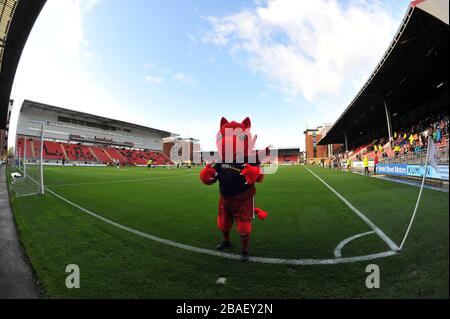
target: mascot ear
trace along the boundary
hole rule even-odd
[[[251,128],[251,122],[249,118],[250,117],[246,117],[242,122],[242,126],[243,125],[245,129],[247,129]]]
[[[222,116],[220,123],[220,127],[223,127],[224,125],[229,123],[227,119],[223,117]]]

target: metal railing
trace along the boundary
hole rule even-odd
[[[387,164],[396,163],[415,164],[424,165],[426,160],[427,152],[428,150],[424,149],[418,152],[412,152],[405,154],[400,154],[397,156],[386,158],[381,158],[379,163]],[[438,154],[438,163],[444,165],[449,165],[449,146],[447,142],[447,145],[443,146],[437,148]]]

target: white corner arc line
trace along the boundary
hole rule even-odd
[[[369,231],[367,232],[361,233],[350,237],[343,240],[337,245],[334,251],[334,254],[336,258],[342,258],[341,251],[345,245],[354,240],[361,237],[376,233],[373,231]]]
[[[380,229],[368,218],[357,209],[333,188],[329,185],[321,178],[320,177],[305,166],[304,166],[308,171],[320,181],[328,188],[356,214],[383,240],[384,240],[391,250],[395,251],[399,251],[399,247]]]
[[[120,224],[86,209],[56,193],[46,187],[47,192],[51,194],[65,202],[77,208],[87,214],[111,225],[133,234],[164,244],[189,251],[229,259],[238,260],[242,257],[236,254],[219,252],[219,251],[202,248],[180,243],[170,240],[165,239],[149,234],[137,230]],[[399,252],[391,250],[379,253],[360,256],[341,258],[319,259],[290,259],[261,257],[250,257],[249,261],[270,264],[306,265],[327,265],[365,261],[396,255]]]

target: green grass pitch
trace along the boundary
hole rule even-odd
[[[448,298],[449,194],[431,190],[424,190],[423,198],[409,238],[400,254],[379,259],[331,265],[289,265],[239,261],[185,250],[138,236],[93,217],[47,192],[44,196],[14,197],[11,192],[11,201],[22,242],[45,294],[51,298],[351,298]],[[199,169],[172,169],[67,167],[45,167],[45,183],[47,188],[82,207],[117,223],[151,235],[196,247],[212,250],[222,238],[216,227],[218,185],[206,186],[199,181]],[[264,182],[257,185],[256,206],[270,212],[267,220],[254,220],[250,248],[251,256],[290,259],[333,259],[336,246],[345,239],[372,229],[303,166],[279,167],[277,174],[266,176]],[[324,168],[308,167],[357,208],[398,245],[406,230],[419,190],[415,187]],[[390,249],[376,233],[350,241],[342,250],[342,258],[380,253]],[[81,288],[68,290],[65,285],[67,264],[77,264],[80,268]],[[368,289],[365,285],[367,264],[377,264],[380,268],[380,289]],[[233,228],[231,253],[239,254],[239,237]],[[215,284],[217,277],[226,277],[226,285]]]

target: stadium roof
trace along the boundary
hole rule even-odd
[[[17,68],[21,55],[29,34],[38,16],[46,1],[47,0],[0,0],[0,129],[4,129],[6,126],[7,113],[11,90]]]
[[[334,124],[325,136],[320,140],[319,145],[339,143],[345,143],[345,133],[349,140],[354,140],[369,129],[386,124],[385,101],[392,115],[401,114],[405,112],[424,98],[435,92],[437,88],[448,88],[448,62],[449,4],[448,0],[421,0],[411,2],[403,20],[394,38],[380,61],[360,91]],[[364,143],[369,141],[359,141]]]
[[[28,100],[24,100],[21,108],[21,112],[26,109],[33,108],[38,108],[39,110],[50,111],[70,116],[75,116],[79,118],[94,120],[103,124],[115,125],[124,126],[130,128],[136,128],[145,130],[150,131],[155,133],[159,133],[166,136],[177,136],[178,134],[173,133],[166,131],[148,127],[140,125],[122,121],[108,118],[91,114],[78,111],[67,109],[33,101]]]

